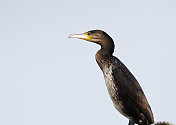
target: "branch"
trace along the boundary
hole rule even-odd
[[[163,121],[165,122],[158,122],[153,125],[174,125],[174,124],[167,122]]]

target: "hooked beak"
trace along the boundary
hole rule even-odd
[[[89,41],[91,41],[92,37],[93,36],[88,35],[84,33],[85,34],[73,34],[69,35],[68,39],[69,38],[77,38]]]

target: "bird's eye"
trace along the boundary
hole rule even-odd
[[[88,35],[90,35],[89,31],[87,34]]]

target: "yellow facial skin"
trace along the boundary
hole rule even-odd
[[[86,34],[87,38],[81,38],[88,41],[90,41],[92,40],[92,35],[89,34],[91,33],[86,32],[88,33],[84,33],[85,36]]]

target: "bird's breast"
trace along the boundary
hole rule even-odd
[[[118,87],[116,83],[115,82],[113,74],[113,67],[114,69],[113,65],[108,65],[110,66],[106,65],[108,66],[104,66],[103,71],[104,76],[106,85],[110,96],[116,109],[122,114],[127,117],[129,117],[125,115],[123,111],[123,104],[121,100],[119,99],[118,92]]]
[[[106,85],[109,92],[110,96],[116,97],[117,91],[118,89],[115,83],[114,82],[114,78],[112,74],[113,74],[113,66],[111,65],[109,66],[104,66],[103,71],[104,76]]]

